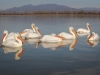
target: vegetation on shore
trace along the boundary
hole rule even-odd
[[[0,12],[0,15],[34,15],[38,14],[41,15],[46,14],[50,14],[59,15],[60,14],[69,15],[73,14],[74,15],[100,15],[100,11],[87,11],[81,10],[78,10],[74,11],[37,11],[25,12],[19,11],[21,12],[12,12],[14,11],[6,12]]]

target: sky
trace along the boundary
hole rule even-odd
[[[35,5],[44,4],[55,4],[64,5],[75,8],[79,8],[90,7],[100,7],[100,0],[0,0],[0,9],[6,9],[14,7],[18,7],[29,4]]]

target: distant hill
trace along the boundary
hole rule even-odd
[[[21,11],[25,12],[26,11],[41,11],[42,10],[49,11],[53,10],[51,11],[57,11],[70,10],[75,10],[77,9],[73,8],[67,6],[54,4],[47,4],[37,5],[33,5],[30,4],[26,5],[19,7],[15,7],[4,10],[2,11],[13,11],[17,12]]]
[[[24,5],[19,7],[15,7],[4,10],[0,10],[0,11],[11,12],[21,12],[19,11],[23,12],[28,11],[26,12],[33,11],[43,11],[41,10],[48,11],[64,11],[77,10],[84,10],[88,11],[93,10],[100,11],[100,8],[91,7],[93,8],[86,7],[88,8],[82,8],[78,9],[69,7],[64,5],[52,4],[47,4],[35,5],[27,4],[29,5]]]

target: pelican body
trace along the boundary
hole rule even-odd
[[[53,42],[51,43],[60,42],[63,40],[60,38],[55,36],[49,35],[45,35],[39,40],[42,42]]]
[[[23,38],[30,39],[37,38],[41,38],[42,36],[40,32],[38,26],[37,28],[33,22],[31,26],[33,28],[31,29],[26,29],[22,32],[20,33]]]
[[[69,39],[76,39],[78,37],[76,32],[75,31],[73,27],[69,27],[69,31],[71,34],[65,32],[61,32],[61,33],[57,35],[60,36],[66,39],[66,40]]]
[[[82,33],[80,34],[86,33],[90,33],[91,31],[91,29],[89,23],[86,24],[87,28],[88,29],[80,28],[77,30],[77,33]]]
[[[2,46],[6,46],[6,47],[19,47],[22,46],[22,42],[24,42],[24,40],[20,38],[19,34],[15,34],[15,39],[13,40],[12,39],[7,39],[7,40],[3,41]],[[5,39],[6,37],[4,37]],[[4,39],[3,40],[4,40]]]
[[[15,40],[15,35],[18,34],[20,33],[18,33],[12,32],[8,34],[8,31],[6,30],[4,30],[4,33],[2,38],[2,42],[4,42],[6,40]]]

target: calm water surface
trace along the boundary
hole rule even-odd
[[[94,45],[94,47],[92,47],[91,42],[88,42],[86,41],[87,35],[85,36],[79,36],[78,40],[70,40],[64,41],[63,46],[58,46],[61,44],[57,43],[37,43],[37,41],[36,39],[24,40],[26,41],[26,45],[23,45],[23,47],[17,49],[15,48],[7,48],[1,47],[0,50],[0,74],[5,75],[9,74],[10,75],[86,75],[100,75],[100,41],[92,42]],[[79,28],[86,28],[86,23],[90,23],[90,25],[92,29],[92,31],[96,32],[100,37],[100,17],[94,16],[84,16],[86,17],[79,16],[75,17],[71,16],[1,16],[0,19],[0,38],[2,38],[3,32],[4,30],[8,30],[8,32],[20,32],[24,30],[25,29],[31,29],[31,24],[34,23],[35,23],[36,26],[38,26],[43,36],[44,35],[54,33],[58,34],[61,32],[68,32],[69,34],[69,27],[72,26],[77,30]],[[73,50],[72,48],[71,50],[71,45],[75,42]],[[22,52],[22,54],[17,54],[20,52]]]

